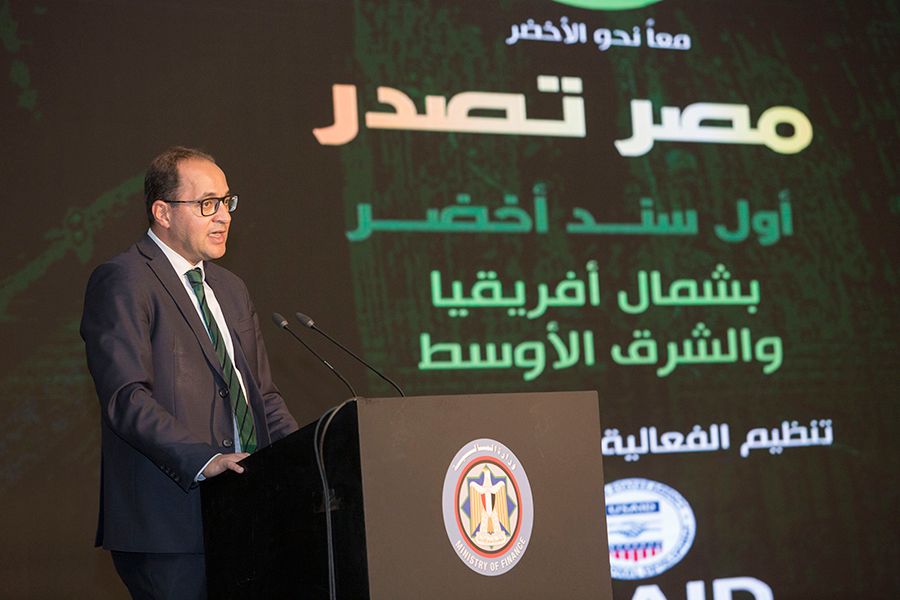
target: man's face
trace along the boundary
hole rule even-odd
[[[196,264],[202,260],[211,260],[219,258],[225,254],[227,237],[231,219],[225,202],[221,202],[214,216],[201,216],[199,206],[195,204],[166,204],[165,218],[160,221],[165,230],[163,241],[192,264]],[[227,196],[229,189],[224,172],[214,163],[201,159],[189,159],[180,162],[178,166],[180,181],[178,197],[171,200],[188,201]]]

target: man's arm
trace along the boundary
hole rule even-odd
[[[256,339],[257,357],[259,373],[259,388],[264,401],[267,423],[272,441],[280,439],[299,429],[297,422],[289,412],[282,396],[272,378],[268,357],[257,314],[251,301],[251,307]]]
[[[233,289],[239,293],[231,296],[234,314],[241,316],[234,324],[245,358],[248,362],[262,399],[267,428],[272,442],[276,441],[299,429],[298,425],[289,411],[279,390],[273,380],[270,366],[257,312],[244,282],[236,275],[226,272],[227,276],[232,277]],[[221,305],[224,298],[217,296]]]

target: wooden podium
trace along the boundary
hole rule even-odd
[[[324,453],[331,498],[337,598],[379,600],[485,598],[547,599],[556,598],[601,600],[612,599],[603,486],[597,392],[557,392],[365,399],[350,403],[335,416],[326,436]],[[201,483],[209,598],[271,599],[275,598],[328,598],[328,575],[323,494],[313,448],[315,422],[244,460],[245,474],[228,473]]]

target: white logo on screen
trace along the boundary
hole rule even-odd
[[[609,553],[612,578],[622,580],[632,580],[649,578],[664,572],[679,562],[691,548],[696,532],[696,521],[690,505],[681,494],[669,486],[656,481],[640,478],[628,478],[606,484],[605,489]]]

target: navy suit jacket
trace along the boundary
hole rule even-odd
[[[88,362],[100,402],[102,443],[100,509],[96,544],[117,551],[174,553],[204,552],[199,490],[193,479],[213,454],[234,452],[234,428],[228,388],[206,329],[185,288],[160,247],[146,235],[140,241],[93,272],[88,283],[81,326]],[[208,261],[204,266],[207,283],[215,292],[234,342],[234,361],[243,378],[260,448],[298,429],[272,379],[258,319],[244,282],[231,272]]]

